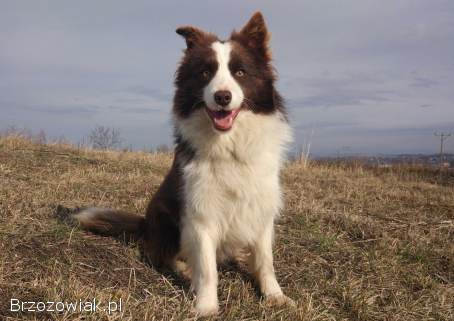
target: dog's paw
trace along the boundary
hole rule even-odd
[[[214,316],[219,314],[219,307],[217,297],[213,296],[198,296],[200,297],[196,297],[194,306],[193,311],[196,315],[198,317],[203,317]]]
[[[217,303],[215,304],[207,304],[203,302],[196,302],[195,306],[193,309],[193,313],[198,317],[206,317],[215,316],[219,314],[219,307]]]
[[[265,301],[266,305],[273,306],[287,306],[292,308],[296,308],[297,306],[295,302],[295,301],[283,294],[278,294],[276,295],[272,295],[266,296]]]

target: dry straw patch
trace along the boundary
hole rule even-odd
[[[298,301],[298,311],[282,308],[271,308],[263,305],[251,280],[238,268],[231,266],[221,267],[219,292],[222,309],[220,320],[454,320],[454,180],[452,176],[407,168],[392,170],[313,164],[305,169],[298,162],[287,165],[282,176],[286,200],[286,208],[277,226],[275,251],[277,276],[288,295]],[[141,262],[138,247],[133,244],[127,246],[116,240],[95,236],[58,222],[52,211],[57,203],[69,207],[93,205],[114,207],[143,213],[149,198],[157,189],[171,162],[171,155],[136,152],[96,151],[80,149],[67,145],[39,145],[17,136],[0,138],[0,308],[0,318],[13,320],[191,320],[191,298],[187,282],[170,275],[162,275]],[[87,313],[13,313],[9,311],[9,298],[40,301],[71,301],[96,299],[102,302],[123,299],[123,312],[109,315],[105,312]]]

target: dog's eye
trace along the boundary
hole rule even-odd
[[[202,73],[202,76],[205,78],[209,78],[210,76],[210,71],[206,70],[205,69]]]
[[[235,74],[237,77],[243,77],[245,75],[245,71],[241,69],[240,69],[236,71]]]

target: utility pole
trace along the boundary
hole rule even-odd
[[[435,132],[434,134],[436,137],[440,137],[440,168],[442,168],[443,164],[443,149],[444,141],[453,134],[451,133],[443,133],[443,132],[439,134],[440,133]]]

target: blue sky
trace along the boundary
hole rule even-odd
[[[192,24],[225,38],[235,28],[240,28],[255,10],[262,10],[272,35],[271,43],[275,65],[279,74],[278,88],[286,99],[298,147],[312,133],[312,151],[317,155],[334,154],[339,150],[348,150],[353,153],[432,153],[439,149],[433,131],[454,131],[454,0],[411,0],[378,1],[364,0],[262,1],[118,1],[112,0],[82,1],[6,1],[0,0],[0,130],[12,125],[37,130],[43,129],[51,137],[65,136],[77,143],[97,124],[120,128],[125,144],[138,148],[148,148],[162,143],[171,144],[170,110],[173,91],[173,77],[185,43],[174,31],[178,25]],[[454,152],[454,138],[446,141],[447,151]]]

